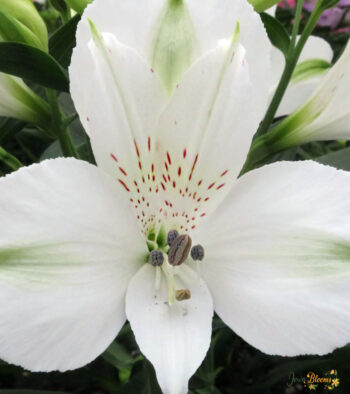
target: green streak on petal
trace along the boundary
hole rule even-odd
[[[171,94],[185,71],[192,64],[199,49],[199,45],[196,38],[195,32],[190,15],[184,0],[168,0],[157,24],[158,28],[153,40],[152,56],[151,61],[152,67],[159,75],[168,93]]]
[[[298,64],[296,67],[292,77],[291,82],[294,83],[300,82],[314,77],[322,75],[331,68],[331,64],[323,59],[309,59]]]

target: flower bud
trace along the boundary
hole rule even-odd
[[[38,125],[46,128],[50,121],[50,113],[48,104],[43,100],[33,91],[19,78],[4,73],[0,73],[0,116],[16,118],[24,121]]]
[[[77,13],[82,14],[87,5],[91,3],[93,1],[91,0],[65,0],[70,7],[77,12]]]
[[[255,11],[260,13],[270,8],[278,3],[279,3],[280,0],[248,0],[249,3],[253,6]]]
[[[327,140],[339,140],[341,139],[350,140],[350,95],[349,91],[350,81],[350,41],[343,53],[334,66],[330,68],[320,82],[310,99],[282,121],[273,129],[262,137],[261,141],[256,140],[256,146],[251,149],[255,151],[255,156],[258,157],[259,151],[257,150],[261,147],[262,155],[267,152],[271,153],[309,142]]]
[[[48,51],[48,35],[46,26],[32,2],[29,0],[0,0],[0,41],[7,41],[18,42],[39,48],[44,51]]]

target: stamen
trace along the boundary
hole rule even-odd
[[[177,266],[183,263],[187,258],[189,254],[191,248],[192,242],[191,238],[186,234],[187,235],[181,235],[179,236],[173,241],[169,250],[168,257],[169,264],[174,265],[172,266]]]
[[[191,255],[192,259],[196,261],[197,260],[202,261],[205,255],[203,246],[199,245],[195,245],[191,250]]]
[[[190,299],[191,297],[191,293],[189,289],[179,289],[181,290],[176,290],[175,296],[177,301],[181,301]]]
[[[167,242],[170,247],[171,245],[175,239],[179,236],[179,234],[177,230],[172,230],[168,232],[167,237]]]
[[[164,261],[164,256],[162,252],[158,250],[152,250],[149,257],[149,262],[151,265],[155,267],[159,267],[163,265]]]

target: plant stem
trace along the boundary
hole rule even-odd
[[[8,167],[14,171],[18,170],[21,166],[22,168],[22,163],[14,156],[1,147],[0,148],[0,160],[5,163]]]
[[[57,95],[55,91],[51,89],[46,89],[47,98],[51,107],[52,121],[52,126],[53,130],[59,141],[62,151],[63,155],[66,157],[73,157],[78,158],[78,155],[71,138],[68,128],[65,126],[63,117],[58,104]]]
[[[286,63],[281,78],[264,118],[259,127],[252,145],[246,162],[241,172],[241,175],[250,170],[253,169],[256,163],[267,157],[272,151],[268,145],[270,131],[269,133],[268,131],[273,121],[278,108],[288,86],[298,60],[307,40],[315,27],[323,11],[321,5],[324,0],[318,0],[312,13],[297,43],[296,42],[299,27],[302,4],[302,0],[298,0],[296,11],[296,19],[293,28],[290,46],[286,59]]]
[[[307,23],[301,36],[296,45],[295,44],[299,28],[300,18],[302,8],[303,0],[298,0],[296,9],[295,22],[293,27],[292,36],[288,53],[286,59],[285,66],[280,80],[264,118],[260,125],[256,134],[256,137],[260,136],[266,133],[272,123],[278,108],[281,102],[285,92],[288,86],[296,65],[300,56],[302,50],[307,40],[310,35],[323,11],[320,6],[321,0],[318,1]]]

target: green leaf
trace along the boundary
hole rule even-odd
[[[66,13],[67,11],[67,6],[64,0],[50,0],[51,3],[54,8],[61,13]]]
[[[76,33],[77,25],[81,18],[80,15],[77,15],[59,29],[50,37],[49,42],[49,52],[63,67],[67,68],[71,62],[71,58],[73,49],[76,45]]]
[[[277,19],[266,13],[261,13],[260,16],[263,22],[267,32],[269,38],[272,44],[281,51],[286,58],[289,48],[290,44],[290,38],[287,32],[281,23]]]
[[[318,163],[329,165],[339,169],[350,171],[350,147],[348,147],[322,156],[315,159]]]
[[[63,91],[69,91],[69,80],[66,72],[57,62],[53,57],[38,49],[30,46],[18,43],[14,43],[0,42],[0,72],[7,73],[52,89]]]

